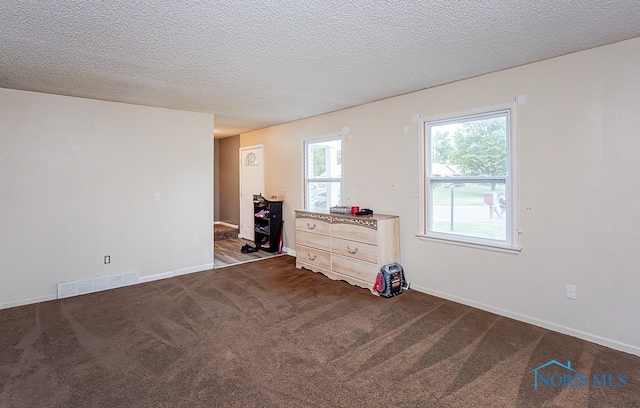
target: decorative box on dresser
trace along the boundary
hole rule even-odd
[[[345,281],[351,284],[372,290],[377,274],[383,265],[399,261],[399,216],[377,214],[366,216],[355,216],[343,214],[333,214],[328,212],[314,212],[303,210],[296,210],[296,268],[304,268],[321,273],[332,279]]]

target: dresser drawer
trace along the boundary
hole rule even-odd
[[[331,230],[330,225],[328,222],[316,219],[306,218],[296,218],[296,229],[299,231],[303,231],[312,233],[316,234],[329,235]]]
[[[297,244],[296,247],[296,256],[299,261],[313,266],[317,266],[321,268],[330,269],[331,267],[331,255],[327,252],[313,248]]]
[[[374,263],[377,263],[377,257],[378,247],[374,245],[331,237],[331,252],[342,255]]]
[[[322,235],[315,233],[303,231],[296,231],[296,243],[304,246],[318,249],[329,252],[331,247],[330,242],[330,237],[326,235]]]
[[[361,242],[376,245],[377,243],[377,230],[367,227],[354,224],[348,224],[338,223],[336,224],[331,224],[331,236],[337,238]]]
[[[332,271],[359,279],[374,284],[378,271],[377,264],[372,263],[356,259],[335,254],[331,255],[331,261]]]

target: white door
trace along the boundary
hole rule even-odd
[[[253,195],[261,194],[266,197],[264,189],[264,158],[263,145],[245,147],[240,149],[240,228],[239,237],[254,241],[254,218]]]

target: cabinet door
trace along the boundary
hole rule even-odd
[[[279,251],[280,243],[280,239],[282,224],[282,202],[269,202],[269,209],[270,212],[269,217],[269,225],[270,231],[269,244],[271,248],[271,252]]]

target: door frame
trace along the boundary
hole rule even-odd
[[[262,185],[266,187],[265,181],[266,177],[266,169],[264,165],[265,161],[265,151],[264,144],[256,144],[258,145],[244,146],[239,148],[239,204],[240,208],[239,231],[239,237],[247,239],[253,240],[253,237],[247,238],[243,236],[243,213],[242,215],[243,207],[242,197],[243,175],[243,167],[244,157],[243,151],[249,150],[260,149],[262,150],[262,162],[261,166],[263,167],[262,174]],[[264,191],[260,194],[266,194]]]

